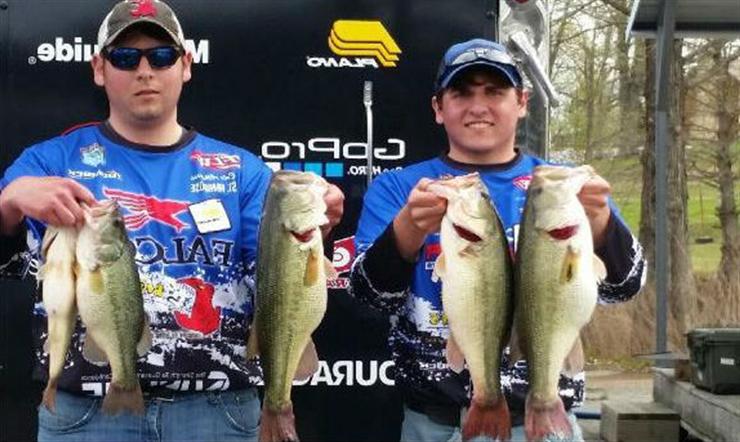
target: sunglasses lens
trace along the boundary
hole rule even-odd
[[[173,47],[159,47],[148,50],[147,59],[150,65],[154,68],[163,68],[171,66],[176,62],[180,55],[178,50]]]
[[[134,48],[115,48],[110,51],[107,57],[112,65],[117,69],[128,70],[133,70],[138,66],[143,52]]]

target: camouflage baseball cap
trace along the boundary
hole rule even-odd
[[[125,30],[133,25],[143,23],[150,23],[158,26],[167,32],[176,44],[182,48],[185,48],[185,40],[182,28],[173,10],[161,0],[125,0],[116,4],[103,21],[99,29],[97,51],[99,52],[110,44]]]

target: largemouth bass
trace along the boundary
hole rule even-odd
[[[572,430],[558,392],[558,382],[566,358],[574,347],[581,329],[589,321],[597,301],[597,279],[605,274],[604,266],[593,254],[593,241],[589,221],[577,195],[585,183],[596,174],[590,166],[573,167],[539,166],[535,170],[530,184],[518,241],[515,276],[516,322],[520,343],[529,364],[529,388],[525,412],[525,433],[528,440],[539,440],[550,434],[572,435]],[[569,369],[574,372],[582,370],[582,360],[580,366],[569,364]]]
[[[501,352],[508,338],[512,317],[512,261],[502,224],[485,186],[477,173],[437,181],[429,185],[429,190],[449,201],[440,229],[441,254],[435,265],[435,274],[442,279],[442,299],[450,330],[447,348],[447,360],[452,369],[459,372],[463,366],[463,359],[467,364],[473,384],[473,397],[462,427],[464,441],[482,434],[501,441],[510,438],[511,422],[507,403],[500,386],[500,372]]]
[[[42,240],[42,255],[44,263],[39,272],[39,278],[42,282],[42,292],[44,308],[47,312],[48,326],[47,339],[44,346],[45,351],[49,354],[49,379],[43,394],[42,403],[51,411],[55,411],[55,399],[58,380],[63,370],[72,334],[75,328],[77,313],[75,294],[75,277],[74,272],[77,232],[76,228],[57,228],[49,225]]]
[[[248,344],[247,358],[259,353],[264,375],[265,390],[260,428],[259,441],[296,441],[297,437],[290,393],[293,380],[307,378],[318,369],[318,359],[311,335],[323,318],[327,302],[326,276],[335,276],[333,268],[324,255],[320,226],[328,222],[323,196],[329,187],[325,180],[311,173],[279,171],[273,177],[266,199],[260,227],[256,282],[257,287],[255,317]]]
[[[145,355],[151,345],[151,334],[144,310],[139,278],[134,258],[135,251],[127,236],[124,223],[117,204],[113,201],[103,201],[97,206],[85,209],[85,223],[80,230],[76,248],[77,270],[76,290],[79,313],[86,330],[82,355],[89,361],[98,364],[110,363],[112,380],[101,407],[106,414],[114,414],[126,410],[141,414],[144,410],[143,396],[137,375],[136,364],[138,357]]]

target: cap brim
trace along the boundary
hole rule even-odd
[[[146,17],[144,17],[132,22],[123,27],[111,35],[99,46],[98,50],[99,52],[109,45],[118,38],[119,35],[131,27],[137,25],[144,23],[152,24],[160,28],[166,32],[170,37],[174,43],[184,48],[184,42],[181,41],[178,35],[173,34],[173,33],[160,23]]]
[[[483,60],[477,60],[457,67],[447,74],[446,78],[439,84],[438,90],[440,90],[448,87],[453,78],[468,68],[476,66],[482,66],[489,67],[498,72],[505,78],[508,80],[513,87],[520,87],[520,82],[515,79],[508,70],[496,63]]]

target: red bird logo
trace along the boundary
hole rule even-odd
[[[149,16],[156,17],[158,12],[152,0],[135,0],[137,7],[130,14],[135,17],[140,17]]]
[[[124,216],[124,221],[128,229],[134,231],[143,227],[151,221],[156,221],[174,228],[178,233],[190,226],[175,217],[188,209],[189,203],[175,200],[163,200],[153,197],[120,190],[104,188],[103,193],[106,197],[114,200],[129,211],[129,215]]]
[[[213,307],[212,302],[214,294],[214,286],[205,282],[201,278],[191,277],[177,281],[192,288],[195,292],[195,300],[190,313],[175,311],[174,314],[176,321],[180,326],[189,330],[193,330],[198,331],[206,335],[218,330],[221,321],[220,317],[221,307]]]

